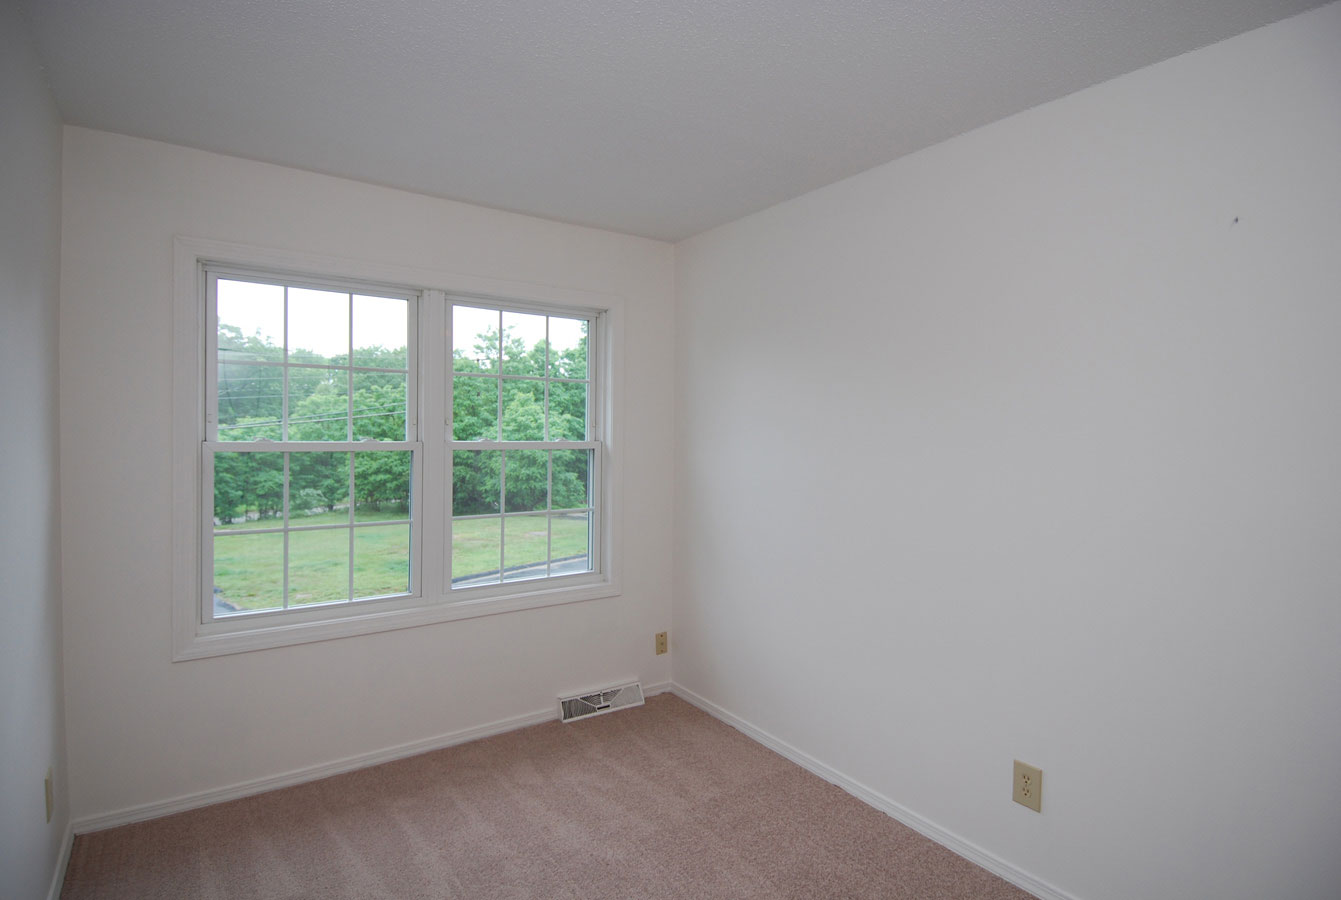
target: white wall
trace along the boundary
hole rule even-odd
[[[45,897],[59,861],[70,812],[65,788],[64,721],[61,677],[59,512],[57,458],[57,319],[59,282],[61,126],[59,117],[14,4],[0,4],[0,510],[0,594],[0,804],[0,893],[16,900]],[[57,805],[51,824],[46,821],[43,782],[49,767],[54,767]]]
[[[570,226],[177,147],[77,128],[65,129],[61,332],[61,457],[71,793],[75,822],[280,774],[553,708],[555,694],[634,677],[651,684],[669,679],[669,660],[653,656],[653,632],[669,627],[672,498],[670,488],[673,349],[673,248],[669,244]],[[173,236],[177,234],[411,267],[623,296],[627,367],[624,439],[624,596],[213,659],[171,663],[171,416]]]
[[[677,574],[675,681],[1021,871],[1078,898],[1334,898],[1341,895],[1341,198],[1341,5],[1335,4],[1062,99],[696,237],[677,246]],[[1009,801],[1014,757],[1044,769],[1043,815]]]

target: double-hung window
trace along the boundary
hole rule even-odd
[[[346,607],[368,600],[412,595],[419,588],[415,492],[422,455],[416,411],[416,294],[384,292],[357,285],[274,278],[212,265],[205,270],[208,311],[215,327],[209,330],[205,434],[202,463],[204,504],[203,621]]]
[[[504,592],[513,583],[565,575],[583,575],[598,570],[600,549],[592,534],[600,534],[600,424],[593,390],[591,336],[597,318],[504,307],[494,308],[463,300],[452,304],[452,532],[451,583],[454,591],[477,587],[481,595]]]
[[[175,539],[174,659],[217,655],[618,594],[617,465],[611,442],[617,300],[558,290],[555,296],[512,297],[514,286],[419,269],[398,269],[180,238],[177,247]]]

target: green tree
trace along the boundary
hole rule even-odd
[[[312,383],[311,392],[300,399],[291,398],[289,409],[289,441],[343,441],[347,439],[348,405],[345,372],[339,372],[333,376],[328,376]]]
[[[302,515],[311,510],[330,512],[348,503],[349,473],[349,454],[345,452],[299,452],[290,454],[290,505],[291,515]]]
[[[398,509],[407,510],[410,491],[410,455],[409,451],[368,451],[355,454],[355,502],[360,505],[369,504],[378,510],[390,505]]]
[[[549,380],[555,378],[586,379],[588,375],[586,341],[549,356],[546,370],[546,342],[539,341],[528,350],[510,331],[492,328],[476,336],[472,355],[458,348],[453,355],[453,438],[462,441],[502,439],[507,440],[543,440],[546,436],[546,391],[548,387],[548,437],[552,440],[585,440],[589,388],[585,382]],[[500,494],[501,452],[458,451],[453,466],[454,515],[465,515],[497,512]],[[510,451],[507,466],[507,512],[543,508],[550,472],[543,451]],[[587,455],[585,451],[561,451],[553,456],[553,508],[571,508],[587,506]],[[550,376],[545,381],[507,375]],[[499,423],[500,390],[503,410]],[[495,375],[501,366],[502,379]]]
[[[270,518],[282,513],[283,491],[283,454],[266,452],[223,452],[214,455],[215,517],[221,525],[250,517],[254,513],[256,518]]]

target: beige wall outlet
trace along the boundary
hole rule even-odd
[[[1014,763],[1013,800],[1037,812],[1041,812],[1041,799],[1042,773],[1040,769],[1015,760]]]
[[[668,653],[668,632],[663,631],[655,634],[655,651],[657,655]]]

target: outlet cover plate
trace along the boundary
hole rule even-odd
[[[1014,764],[1013,793],[1013,800],[1037,812],[1041,812],[1042,771],[1038,768],[1015,759]]]

